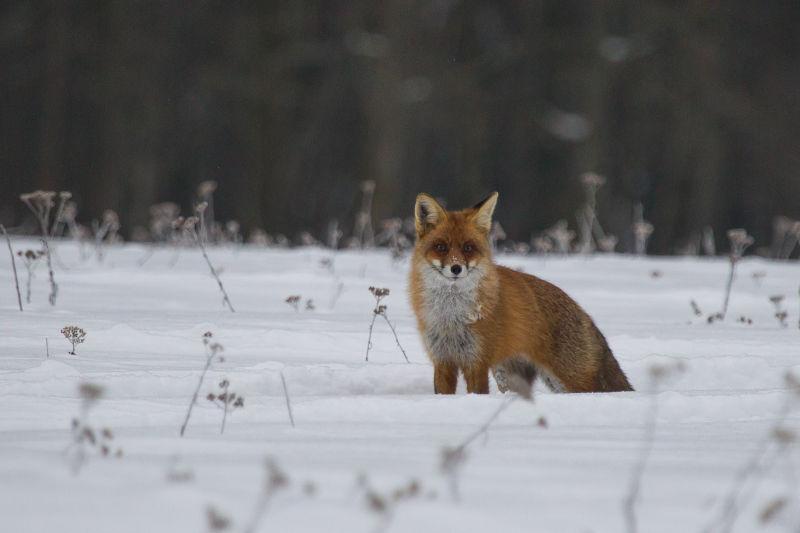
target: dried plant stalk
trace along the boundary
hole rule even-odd
[[[11,245],[10,239],[6,230],[4,226],[0,223],[0,229],[4,235],[6,240],[10,256],[13,272],[14,279],[16,290],[19,309],[22,313],[23,310],[21,294],[20,290],[19,285],[18,275],[13,252]]]
[[[204,379],[215,358],[223,349],[219,343],[213,342],[211,340],[213,336],[211,332],[206,332],[203,336],[203,342],[206,348],[206,361],[186,413],[184,421],[180,429],[180,437],[184,435],[187,426],[194,406],[197,402]]]
[[[231,312],[235,312],[229,297],[220,278],[207,253],[203,240],[198,233],[195,227],[199,219],[196,217],[188,217],[183,226],[185,231],[187,231],[198,245],[201,251],[203,257],[210,270],[211,273],[217,283],[219,288],[223,295],[223,304],[227,306]],[[204,210],[203,203],[197,209],[198,213],[202,214]]]
[[[281,371],[280,375],[282,383],[286,404],[289,417],[292,427],[295,427],[295,425],[291,403],[290,397],[287,386],[285,378]]]

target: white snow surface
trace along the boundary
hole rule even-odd
[[[729,265],[725,259],[641,258],[618,256],[529,257],[500,254],[495,260],[558,284],[592,315],[637,391],[607,394],[554,394],[537,384],[533,403],[515,400],[469,448],[458,478],[458,500],[439,467],[442,449],[468,438],[511,394],[467,395],[462,382],[455,397],[433,395],[431,366],[423,349],[406,293],[408,261],[397,263],[384,251],[282,250],[222,247],[208,248],[237,312],[224,308],[218,288],[198,250],[175,251],[158,247],[144,265],[137,264],[149,251],[143,244],[110,247],[104,261],[81,260],[75,243],[56,243],[55,276],[61,290],[55,308],[49,305],[46,267],[36,269],[32,303],[19,313],[5,242],[0,257],[0,531],[12,533],[157,532],[208,532],[207,506],[231,520],[229,531],[245,531],[263,491],[265,458],[270,457],[289,477],[289,486],[275,492],[255,532],[436,532],[625,532],[623,502],[644,446],[651,405],[657,405],[655,438],[642,477],[636,512],[639,532],[713,531],[735,477],[768,437],[791,393],[784,378],[788,371],[800,375],[799,265],[748,258],[739,264],[727,321],[711,324],[693,314],[688,301],[694,299],[706,314],[720,310]],[[745,485],[733,531],[794,531],[800,521],[796,489],[797,445],[790,444],[782,455],[767,455],[755,482]],[[112,429],[121,458],[102,457],[91,449],[83,468],[75,476],[65,451],[71,441],[70,421],[80,413],[79,383],[101,384],[105,394],[89,412],[89,424]],[[184,438],[177,435],[205,360],[202,334],[209,330],[224,348],[225,361],[212,364]],[[376,321],[369,363],[365,361],[367,333],[374,303],[369,286],[388,287],[387,312],[411,361],[406,364],[386,323]],[[369,507],[359,477],[384,496],[416,479],[420,494],[395,504],[384,517]],[[224,434],[219,433],[222,412],[204,398],[224,377],[246,403],[229,416]],[[60,331],[64,325],[81,326],[88,334],[74,357]],[[653,396],[650,367],[680,363],[685,369],[660,381]],[[777,496],[789,502],[768,525],[760,522],[759,514]],[[783,294],[790,327],[781,328],[768,297]],[[280,375],[288,384],[296,427],[290,426]],[[12,239],[15,250],[38,247],[34,239]],[[284,301],[288,295],[302,295],[298,313]],[[799,415],[793,409],[783,426],[797,430]],[[317,309],[304,310],[306,299],[312,299]],[[333,259],[333,272],[320,262]]]

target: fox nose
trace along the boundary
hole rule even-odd
[[[456,276],[460,274],[462,270],[462,268],[460,265],[456,264],[455,264],[450,267],[450,269],[452,274],[456,275]]]

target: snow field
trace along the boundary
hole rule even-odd
[[[684,370],[658,384],[656,437],[643,479],[638,515],[641,532],[701,531],[716,518],[734,476],[770,430],[790,394],[783,376],[790,371],[800,376],[798,265],[748,259],[739,264],[727,322],[710,324],[690,311],[693,298],[706,314],[720,310],[728,267],[726,260],[605,256],[557,258],[499,256],[498,261],[559,284],[593,316],[638,392],[557,396],[537,386],[534,404],[516,401],[470,449],[459,479],[461,501],[454,501],[438,466],[442,448],[460,443],[507,399],[495,390],[488,396],[465,395],[438,397],[432,394],[432,376],[405,293],[407,266],[382,251],[333,253],[319,249],[280,250],[213,248],[209,250],[237,312],[229,313],[198,251],[183,249],[172,267],[173,251],[159,248],[143,267],[137,264],[147,251],[141,244],[111,248],[104,262],[81,261],[74,243],[57,244],[56,279],[60,286],[59,302],[50,308],[45,268],[37,269],[31,304],[18,313],[8,256],[0,255],[0,515],[9,532],[195,532],[208,530],[205,507],[213,504],[240,532],[249,521],[262,486],[264,457],[272,457],[292,482],[272,500],[258,531],[438,531],[443,526],[461,531],[623,532],[622,501],[640,451],[653,398],[649,392],[652,365],[683,366]],[[751,492],[734,531],[782,531],[800,516],[792,470],[800,455],[794,445],[767,469],[758,490]],[[112,428],[123,459],[91,457],[78,476],[73,476],[63,452],[70,441],[70,420],[79,413],[78,383],[102,384],[106,393],[90,413],[91,425]],[[368,508],[356,480],[363,474],[378,491],[387,493],[415,478],[421,487],[419,496],[398,504],[386,522]],[[201,335],[208,330],[224,348],[225,361],[211,367],[184,439],[177,434],[205,359]],[[386,324],[376,321],[370,363],[363,362],[373,301],[368,286],[390,287],[387,312],[412,363],[405,363]],[[225,377],[246,405],[229,415],[224,436],[219,434],[221,412],[203,398]],[[775,496],[787,496],[792,501],[771,525],[759,524],[758,513]],[[59,331],[64,325],[80,325],[88,335],[73,357]],[[790,327],[780,328],[768,297],[783,293]],[[283,372],[290,392],[296,428],[289,424],[280,376]],[[283,301],[290,295],[302,295],[299,313]],[[36,247],[35,240],[13,241],[15,250]],[[785,426],[797,429],[798,413],[793,410]],[[175,481],[175,472],[191,472],[191,481]],[[315,487],[312,497],[302,491],[307,481]],[[305,300],[313,299],[315,311],[304,311]],[[735,321],[741,315],[752,319],[752,326]],[[333,273],[320,262],[333,257]],[[759,270],[767,273],[760,281],[751,275]],[[44,357],[47,336],[51,357]]]

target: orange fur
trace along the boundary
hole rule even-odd
[[[488,373],[492,370],[500,388],[504,391],[506,375],[513,374],[531,383],[538,373],[554,389],[569,392],[599,392],[633,390],[608,346],[604,337],[584,310],[559,288],[541,279],[494,264],[488,236],[498,193],[494,194],[471,209],[446,212],[431,196],[419,194],[415,208],[417,239],[412,260],[409,289],[411,301],[422,337],[434,366],[434,388],[437,393],[455,393],[459,370],[464,374],[468,392],[488,393]]]

